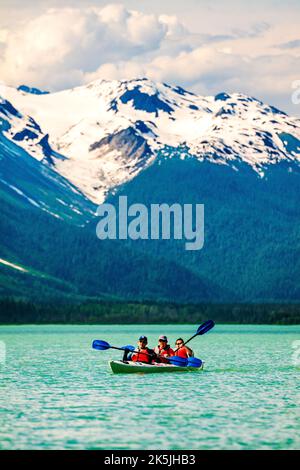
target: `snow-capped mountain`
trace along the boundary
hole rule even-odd
[[[63,158],[52,150],[48,142],[48,135],[43,134],[39,126],[32,118],[23,115],[6,100],[0,99],[0,183],[1,201],[7,197],[10,201],[14,200],[17,205],[28,206],[42,210],[53,217],[82,226],[95,214],[95,206],[71,183],[55,171],[52,158],[54,155],[56,160]]]
[[[0,85],[0,164],[1,230],[0,257],[7,264],[1,266],[0,294],[42,298],[44,293],[50,298],[81,296],[111,296],[130,299],[156,299],[182,302],[241,301],[254,302],[299,301],[300,258],[299,254],[300,120],[246,95],[221,93],[213,97],[201,97],[179,88],[142,79],[130,81],[100,81],[57,93],[46,93],[23,85],[18,90]],[[101,243],[96,236],[95,204],[106,200],[115,204],[120,194],[126,195],[129,202],[154,203],[203,203],[205,207],[205,248],[194,253],[184,251],[181,240],[158,240],[150,243],[146,240],[109,240]],[[26,270],[15,273],[14,266],[21,266]]]
[[[169,159],[174,149],[180,149],[182,158],[189,154],[201,161],[206,160],[235,167],[241,161],[246,163],[262,177],[270,164],[286,161],[300,163],[300,120],[289,116],[273,107],[251,97],[237,93],[231,94],[221,93],[215,96],[204,97],[196,95],[180,88],[161,83],[154,83],[146,78],[128,81],[110,81],[98,80],[87,85],[55,93],[35,94],[22,87],[18,90],[1,85],[0,92],[2,99],[0,116],[9,117],[10,129],[3,129],[7,138],[13,140],[35,158],[48,161],[56,171],[69,180],[94,202],[102,202],[107,192],[112,188],[130,180],[154,161],[159,150]]]

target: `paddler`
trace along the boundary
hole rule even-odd
[[[170,345],[168,344],[168,340],[166,336],[165,335],[161,335],[158,340],[158,346],[154,348],[155,353],[159,356],[159,362],[166,363],[168,363],[167,357],[174,356],[174,352]]]
[[[175,356],[178,356],[183,358],[194,357],[194,354],[192,350],[188,347],[184,345],[184,341],[182,338],[178,338],[175,343],[176,347],[175,352]]]
[[[146,336],[142,335],[143,336],[140,336],[137,345],[138,343],[138,352],[136,353],[132,353],[130,360],[133,361],[137,362],[142,362],[150,364],[156,359],[156,355],[154,350],[147,347],[148,341]]]

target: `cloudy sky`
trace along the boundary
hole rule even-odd
[[[300,0],[206,0],[125,0],[120,2],[95,0],[0,0],[0,80],[8,85],[17,86],[23,83],[52,91],[84,84],[99,78],[120,79],[146,76],[154,80],[177,84],[203,95],[210,95],[222,91],[239,91],[259,98],[295,115],[300,115],[300,104],[293,104],[291,98],[294,86],[300,87]]]

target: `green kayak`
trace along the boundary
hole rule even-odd
[[[158,364],[147,364],[140,362],[129,361],[125,362],[121,361],[109,361],[110,367],[113,373],[156,373],[179,372],[193,372],[203,370],[203,362],[201,367],[186,367],[169,364],[162,363]]]

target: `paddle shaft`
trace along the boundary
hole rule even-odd
[[[179,346],[182,347],[185,345],[195,337],[199,334],[197,333],[194,335],[185,342],[184,341],[183,345]]]
[[[195,334],[186,341],[181,345],[174,350],[174,353],[176,353],[179,349],[183,347],[190,341],[199,334],[197,333]]]
[[[169,358],[164,356],[154,353],[156,354],[142,353],[140,352],[142,351],[130,351],[129,349],[130,352],[134,354],[134,353],[137,354],[144,354],[150,357],[159,357],[167,359]],[[115,347],[114,346],[110,346],[110,349],[114,349],[123,351],[123,352],[127,349]],[[171,357],[173,357],[172,355]]]
[[[142,353],[142,354],[146,355],[150,357],[156,357],[154,356],[160,357],[164,357],[159,355],[158,356],[155,352],[155,355],[147,353]],[[127,350],[125,349],[112,346],[109,347],[112,349],[120,350],[124,352]],[[133,354],[140,354],[141,352],[139,351],[135,351],[137,350],[132,351],[128,350]]]
[[[129,352],[137,354],[142,354],[146,355],[150,357],[159,357],[164,358],[168,360],[168,357],[160,355],[154,352],[154,354],[150,354],[145,352],[143,353],[140,352],[142,351],[135,351],[137,350],[131,351],[129,348],[128,350]],[[109,343],[105,342],[106,344],[106,348],[104,349],[112,349],[119,350],[125,352],[126,350],[126,348],[125,347],[121,348],[113,346],[112,347]],[[172,357],[174,356],[169,356]]]
[[[129,348],[134,348],[134,346],[128,345],[121,348],[119,347],[111,346],[108,342],[99,340],[93,340],[93,348],[102,350],[111,349],[119,350],[124,352],[123,361],[127,361],[127,354],[130,352],[136,354],[143,354],[155,359],[155,357],[159,357],[163,358],[168,362],[173,365],[178,366],[187,366],[189,365],[193,367],[200,367],[202,361],[196,358],[194,360],[199,362],[195,364],[188,364],[187,359],[176,356],[177,355],[171,356],[163,356],[154,352],[154,354],[143,352],[140,350],[133,350]]]
[[[142,354],[146,355],[150,357],[155,357],[153,358],[157,357],[164,358],[168,360],[169,358],[158,354],[154,352],[154,354],[145,353],[140,351],[129,351],[133,354]],[[114,349],[118,349],[120,348],[116,348]],[[174,356],[169,356],[172,357]]]
[[[116,347],[112,346],[109,346],[110,350],[111,349],[119,350],[124,352],[126,350],[123,348]],[[136,351],[131,351],[134,352]]]
[[[174,353],[175,352],[176,352],[181,348],[184,346],[195,337],[199,335],[203,335],[204,334],[212,328],[213,328],[214,324],[215,323],[211,320],[207,320],[209,321],[204,322],[198,329],[196,333],[181,345],[179,348],[175,349]]]

